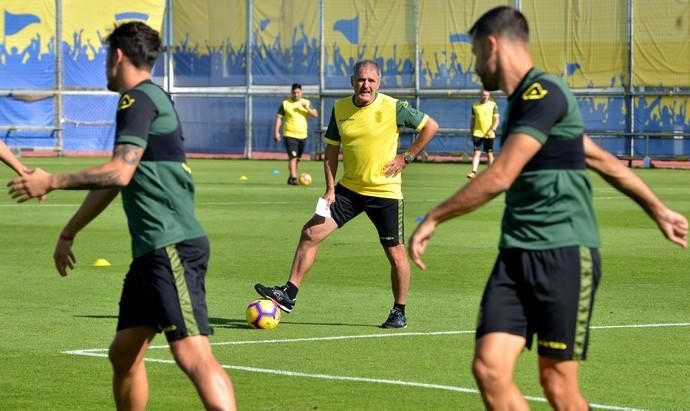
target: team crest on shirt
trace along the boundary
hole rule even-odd
[[[382,111],[376,111],[375,114],[375,120],[378,124],[379,123],[382,121],[382,117],[383,115]]]
[[[546,93],[547,95],[549,91],[543,88],[540,83],[536,82],[531,85],[522,95],[522,100],[539,100],[545,97]]]
[[[127,94],[124,94],[121,98],[119,104],[118,110],[123,110],[128,108],[134,104],[135,101],[136,100]]]

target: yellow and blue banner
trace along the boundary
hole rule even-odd
[[[0,88],[28,88],[32,89],[51,88],[55,86],[55,39],[56,21],[55,2],[51,0],[38,0],[26,1],[0,0],[0,7],[3,11],[0,15],[0,30],[2,34],[0,49]]]
[[[349,88],[352,67],[355,62],[362,59],[372,59],[378,62],[382,71],[384,87],[412,87],[414,82],[415,39],[414,0],[324,0],[324,31],[327,65],[325,69],[327,86],[335,88]]]
[[[252,29],[255,40],[255,46],[252,52],[252,65],[260,68],[253,73],[254,84],[260,85],[300,83],[306,85],[310,84],[315,85],[319,83],[320,52],[319,7],[319,2],[306,2],[302,0],[263,0],[254,2]]]
[[[174,68],[175,72],[174,81],[176,86],[230,86],[246,84],[247,0],[201,0],[197,1],[175,0],[172,3],[173,22]]]
[[[530,25],[530,47],[534,64],[547,72],[562,76],[571,87],[583,88],[592,87],[601,88],[622,87],[628,83],[627,26],[627,0],[583,0],[564,2],[554,2],[550,0],[524,0],[522,3],[523,11]]]
[[[97,88],[105,87],[105,50],[103,41],[116,24],[130,20],[141,20],[161,32],[165,4],[165,0],[128,0],[95,2],[90,0],[61,0],[62,14],[62,44],[59,48],[56,44],[56,2],[52,0],[32,0],[28,1],[0,0],[0,29],[2,33],[0,48],[0,87],[15,88],[54,88],[56,74],[55,55],[58,50],[63,53],[65,72],[63,79],[65,86]]]
[[[116,25],[129,21],[140,21],[147,24],[159,32],[163,38],[163,19],[165,8],[165,0],[135,0],[103,1],[95,2],[91,0],[62,0],[63,14],[63,45],[62,49],[64,65],[64,86],[85,87],[104,87],[106,82],[105,77],[105,60],[107,51],[104,42],[106,38]]]
[[[420,0],[420,14],[419,33],[421,53],[420,70],[420,88],[479,88],[479,80],[474,73],[473,57],[471,50],[471,41],[468,32],[474,22],[486,11],[499,5],[505,5],[506,1],[488,0],[471,0],[460,2],[454,1]]]
[[[635,30],[633,38],[634,65],[633,80],[634,85],[641,86],[690,87],[690,38],[689,34],[690,26],[690,2],[674,0],[658,0],[653,2],[637,1],[633,3],[634,9],[633,13]]]

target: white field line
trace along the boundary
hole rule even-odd
[[[354,335],[296,338],[236,341],[212,342],[210,343],[215,346],[228,345],[264,344],[331,341],[356,339],[381,338],[419,336],[451,335],[466,334],[473,334],[476,330],[452,330],[448,331],[416,332],[383,333]],[[651,328],[674,327],[681,327],[690,326],[690,322],[684,322],[682,323],[661,323],[639,324],[590,326],[590,329],[600,329]],[[108,348],[93,348],[91,349],[85,349],[62,351],[66,354],[83,355],[90,355],[89,353],[107,352]],[[169,345],[152,345],[148,349],[168,349]]]
[[[686,323],[659,323],[643,324],[621,325],[597,326],[590,326],[591,329],[608,329],[631,328],[646,328],[669,327],[679,327],[690,326],[690,322]]]
[[[479,394],[478,390],[470,388],[407,381],[331,375],[327,374],[310,374],[283,370],[269,369],[224,364],[222,368],[241,371],[296,377],[331,380],[361,382],[403,386],[459,392],[475,394]],[[388,333],[302,338],[243,341],[215,342],[211,345],[232,345],[310,342],[345,340],[354,339],[446,335],[473,334],[475,330],[459,330],[455,331],[419,332]],[[590,327],[594,329],[654,328],[663,327],[679,327],[690,326],[690,323],[657,323],[655,324],[606,325]],[[79,350],[64,351],[65,354],[107,358],[107,349],[83,349]],[[635,408],[606,405],[602,404],[589,404],[594,409],[629,411],[643,411]],[[175,364],[174,360],[146,358],[146,362],[152,362],[168,364]],[[526,400],[536,402],[547,402],[543,397],[525,396]],[[150,346],[151,349],[167,349],[168,345]]]
[[[466,393],[471,394],[479,394],[479,391],[475,389],[462,387],[397,380],[381,379],[361,377],[340,376],[325,374],[314,374],[272,369],[268,369],[233,365],[220,364],[225,369],[248,372],[294,377],[342,381],[359,382],[403,386],[418,388],[431,389]],[[597,409],[621,411],[645,411],[642,409],[591,403],[589,404],[592,409]],[[107,354],[103,353],[89,352],[86,350],[76,350],[74,351],[66,351],[63,353],[70,354],[88,356],[94,357],[107,358]],[[167,359],[145,358],[146,362],[169,364],[175,364],[175,360]],[[538,402],[547,402],[545,398],[532,396],[523,396],[527,401]]]

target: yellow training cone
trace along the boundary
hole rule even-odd
[[[107,259],[103,258],[97,258],[92,265],[95,267],[100,267],[111,266],[111,264]]]

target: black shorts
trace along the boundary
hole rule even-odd
[[[589,326],[595,294],[601,275],[601,264],[598,249],[575,246],[542,250],[501,249],[485,289],[480,308],[476,339],[492,332],[504,332],[525,337],[527,349],[531,347],[533,333],[537,334],[539,355],[564,360],[582,360],[586,358],[589,336]]]
[[[479,151],[483,148],[484,151],[488,153],[493,152],[493,147],[495,138],[490,138],[472,137],[473,146],[475,151]]]
[[[304,150],[305,144],[306,139],[299,139],[291,137],[285,137],[283,138],[288,157],[290,159],[301,159]]]
[[[364,211],[377,229],[380,242],[383,246],[395,246],[399,244],[404,244],[404,203],[402,199],[394,199],[369,196],[359,194],[348,189],[337,183],[335,190],[335,202],[330,206],[331,215],[337,224],[339,228]]]
[[[159,249],[134,259],[125,278],[120,303],[119,319],[117,327],[117,331],[140,326],[149,326],[165,334],[168,341],[174,341],[189,336],[214,334],[209,324],[205,294],[205,278],[209,255],[209,243],[207,237],[195,238]]]

